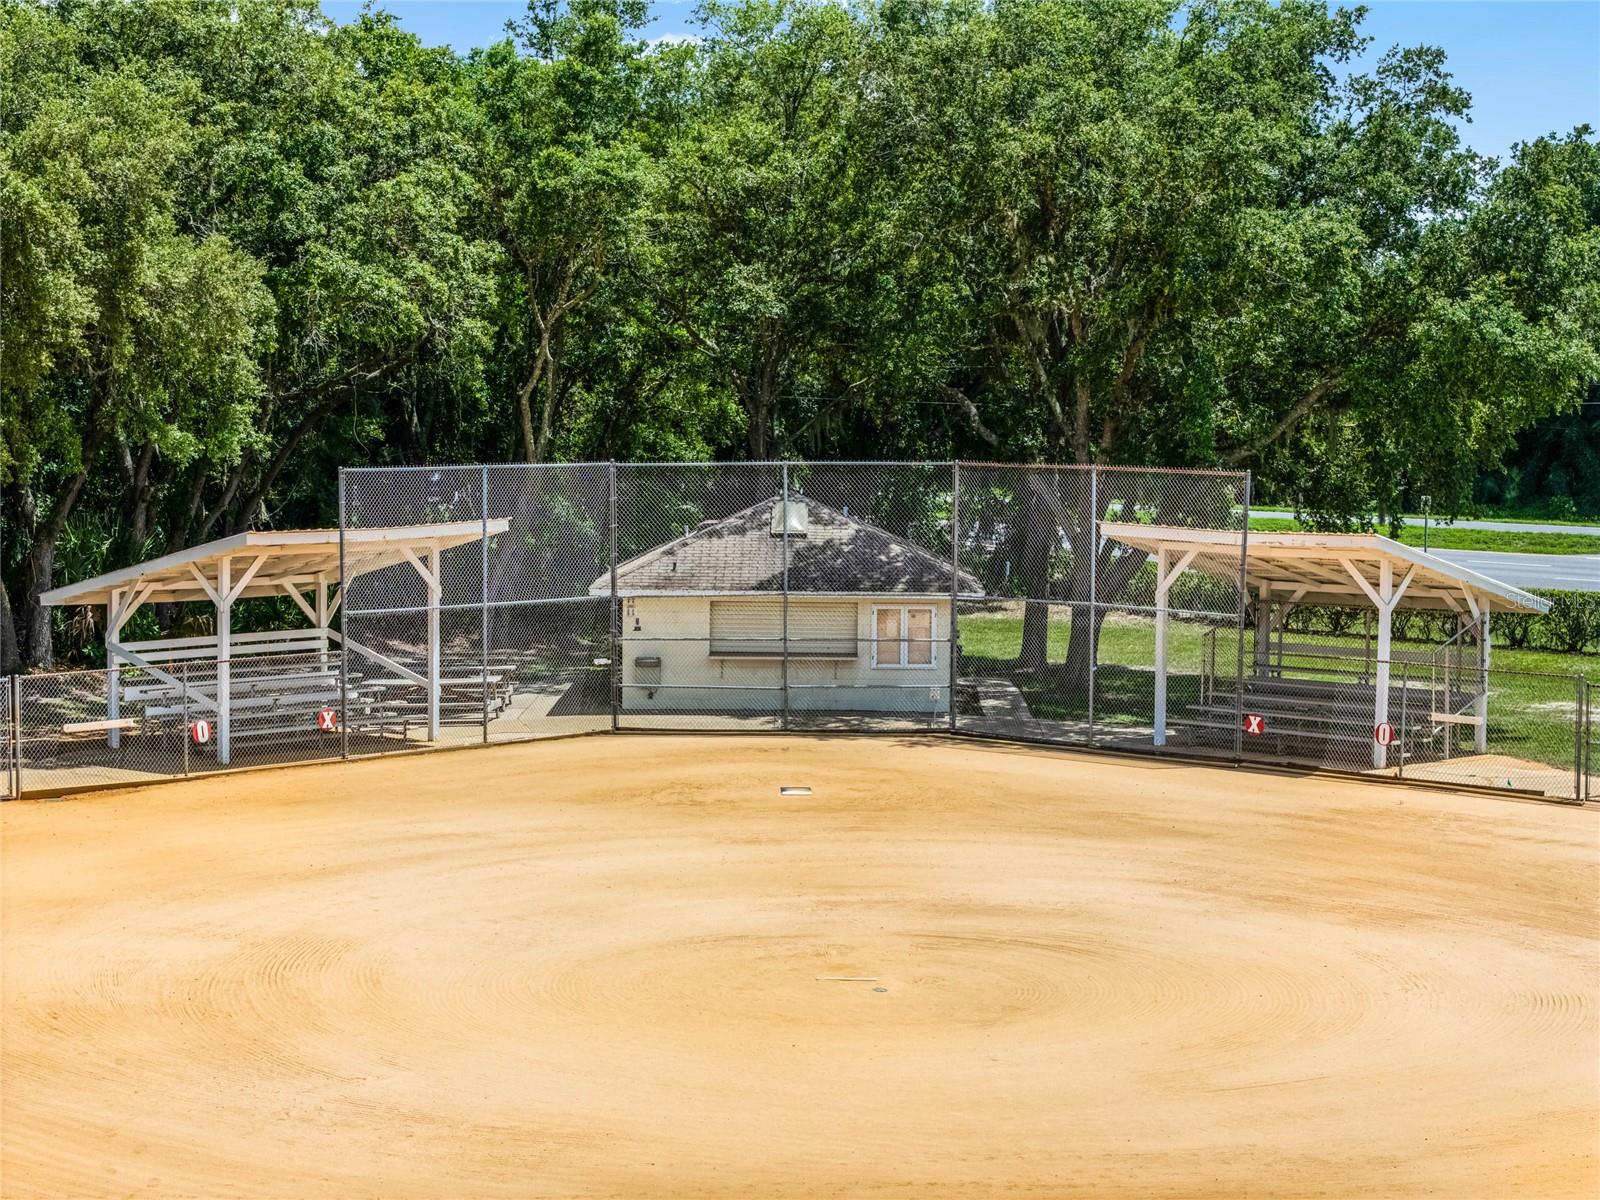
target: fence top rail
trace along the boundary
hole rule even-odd
[[[1208,468],[1145,466],[1130,464],[1013,462],[977,460],[957,460],[958,466],[969,467],[1071,471],[1093,471],[1101,473],[1132,473],[1137,472],[1178,476],[1204,476],[1243,479],[1249,475],[1249,471]]]
[[[859,466],[946,468],[957,465],[958,460],[814,460],[796,459],[764,460],[595,460],[531,463],[510,461],[419,465],[371,466],[342,466],[339,471],[345,474],[394,474],[427,472],[480,471],[487,469],[530,471],[584,468],[755,468]]]
[[[830,467],[843,466],[944,468],[955,467],[1009,468],[1037,470],[1116,472],[1219,477],[1243,479],[1249,471],[1214,468],[1147,466],[1127,464],[1022,462],[958,459],[883,460],[867,459],[763,459],[759,460],[590,460],[563,462],[524,463],[515,461],[381,466],[345,466],[338,469],[345,474],[399,474],[404,473],[478,471],[486,469],[543,470],[612,467],[643,468],[683,468]]]

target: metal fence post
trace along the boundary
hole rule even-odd
[[[1595,692],[1594,683],[1587,683],[1584,687],[1584,798],[1594,801],[1595,751]],[[18,771],[18,791],[22,786],[21,771]]]
[[[780,728],[789,729],[790,709],[789,674],[789,521],[788,515],[789,493],[789,463],[784,461],[781,470],[781,483],[780,504],[778,512],[782,534],[781,550],[782,556],[781,577],[782,581],[781,634],[781,683],[782,687]]]
[[[21,741],[21,689],[20,676],[12,675],[9,680],[10,698],[10,708],[9,719],[7,723],[10,746],[10,753],[8,757],[8,771],[11,772],[13,781],[10,794],[13,798],[20,797],[22,790]]]
[[[341,627],[339,668],[341,760],[349,759],[348,673],[348,652],[344,635],[349,633],[346,628],[351,610],[350,598],[348,594],[349,584],[346,569],[346,468],[340,466],[338,473],[339,554],[340,621]]]
[[[950,612],[947,624],[949,665],[948,721],[950,732],[957,732],[958,638],[959,560],[960,532],[959,509],[960,496],[959,477],[959,463],[952,461],[951,466],[952,475]],[[876,625],[872,631],[876,637]]]
[[[1584,796],[1584,800],[1594,800],[1595,752],[1595,683],[1584,683]],[[21,770],[18,774],[18,790],[21,790],[22,782]]]
[[[610,592],[611,656],[611,727],[614,733],[620,728],[620,711],[623,670],[621,646],[622,623],[618,585],[618,526],[617,465],[614,460],[608,463],[608,525]]]
[[[1095,693],[1098,653],[1098,606],[1097,569],[1102,511],[1098,496],[1098,464],[1090,464],[1090,510],[1088,559],[1089,563],[1089,655],[1086,704],[1088,725],[1087,740],[1091,746],[1095,741]],[[1073,612],[1070,619],[1076,620],[1078,614]],[[1048,655],[1048,628],[1047,624],[1046,643]]]
[[[1574,801],[1581,802],[1584,797],[1584,766],[1586,735],[1585,704],[1587,685],[1583,676],[1574,674],[1575,703],[1574,740]],[[1484,684],[1487,688],[1487,677]]]
[[[1397,741],[1398,755],[1397,777],[1403,779],[1407,754],[1408,729],[1409,663],[1402,659],[1401,664],[1401,694],[1399,734]]]
[[[190,752],[189,748],[191,739],[189,705],[189,662],[183,661],[181,670],[182,724],[180,731],[180,738],[182,745],[182,773],[186,779],[190,774]]]
[[[482,742],[487,745],[490,715],[489,682],[489,645],[490,635],[488,591],[489,587],[488,540],[489,468],[486,463],[481,469],[480,512],[481,528],[481,585],[480,604],[481,608],[480,643],[482,671]]]
[[[1244,711],[1243,683],[1244,665],[1244,639],[1248,590],[1248,548],[1250,509],[1253,475],[1247,471],[1243,478],[1240,567],[1236,647],[1234,748],[1236,762],[1243,763],[1243,733]]]

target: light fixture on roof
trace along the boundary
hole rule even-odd
[[[770,531],[773,537],[782,537],[786,531],[789,536],[805,537],[807,533],[807,506],[803,499],[791,499],[775,501],[772,513]]]

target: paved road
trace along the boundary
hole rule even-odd
[[[1600,525],[1555,524],[1545,523],[1463,519],[1448,525],[1438,522],[1432,522],[1432,528],[1472,529],[1490,531],[1537,533],[1560,533],[1600,537]],[[1421,529],[1422,521],[1417,517],[1407,517],[1407,526]]]
[[[1600,592],[1600,555],[1556,555],[1483,551],[1439,550],[1433,552],[1436,556],[1519,588],[1546,588]]]

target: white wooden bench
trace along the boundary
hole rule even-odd
[[[107,733],[115,731],[130,732],[139,729],[140,721],[134,718],[107,719],[64,723],[61,727],[61,732],[64,736],[73,737],[87,736]]]
[[[1273,643],[1270,656],[1272,665],[1276,666],[1280,658],[1285,660],[1295,657],[1306,657],[1348,660],[1375,664],[1375,653],[1365,645],[1284,642],[1281,646]],[[1435,653],[1431,650],[1408,650],[1392,646],[1389,658],[1390,663],[1432,664]],[[1307,669],[1302,665],[1297,669]]]
[[[230,662],[237,664],[251,657],[332,653],[329,642],[320,631],[313,629],[235,633],[230,636]],[[160,664],[196,660],[216,660],[217,640],[212,634],[189,637],[124,643],[125,648],[154,663]]]

